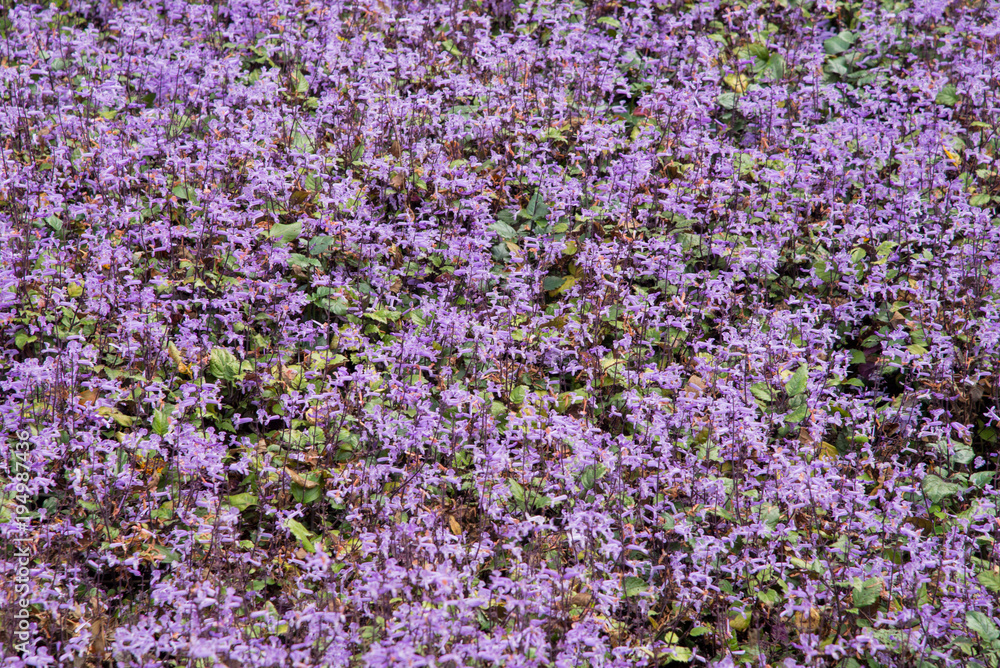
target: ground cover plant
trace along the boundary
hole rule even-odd
[[[4,666],[843,666],[996,666],[1000,663],[997,438],[1000,403],[1000,187],[997,1],[451,0],[436,2],[61,0],[45,5],[5,2],[0,13],[0,530],[0,639]]]

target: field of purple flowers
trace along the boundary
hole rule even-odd
[[[997,667],[1000,662],[1000,170],[1000,4],[995,0],[206,0],[58,0],[45,6],[3,0],[0,20],[0,665],[96,667],[535,667],[678,666]]]

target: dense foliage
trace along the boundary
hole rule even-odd
[[[630,666],[634,665],[997,666],[1000,661],[1000,532],[997,428],[1000,414],[1000,180],[998,173],[1000,6],[996,1],[706,0],[187,1],[61,0],[46,7],[6,2],[0,14],[0,420],[2,651],[5,666]],[[18,635],[18,557],[27,545],[31,555],[26,587],[28,639]]]

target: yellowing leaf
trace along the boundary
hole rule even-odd
[[[660,659],[667,659],[672,662],[688,663],[693,656],[692,649],[678,645],[668,644],[659,649],[656,656]]]
[[[959,157],[945,146],[943,149],[946,155],[956,168],[960,167]]]
[[[812,632],[818,629],[820,624],[820,616],[816,608],[810,608],[807,614],[804,615],[802,612],[796,611],[793,618],[794,624],[800,631],[807,631]]]
[[[835,445],[828,443],[830,442],[823,441],[819,448],[819,456],[824,459],[833,460],[839,458],[839,452]]]
[[[736,631],[744,631],[749,628],[751,619],[751,612],[744,610],[731,610],[729,616],[729,623],[731,628]]]
[[[117,410],[113,410],[111,414],[111,418],[120,426],[128,428],[132,426],[134,419],[133,417],[124,414]]]
[[[185,362],[181,352],[174,343],[168,343],[168,354],[177,367],[178,372],[183,375],[191,376],[192,374],[190,367]]]
[[[284,470],[291,480],[305,489],[311,489],[317,487],[318,483],[316,481],[307,479],[297,472],[287,467]]]
[[[745,75],[730,74],[725,76],[724,81],[728,85],[738,94],[742,94],[746,91],[750,81],[749,77]]]

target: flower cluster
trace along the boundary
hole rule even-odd
[[[1000,334],[999,3],[926,0],[56,0],[47,6],[6,2],[0,10],[0,629],[2,666],[591,666],[996,666],[1000,658],[1000,479]]]

